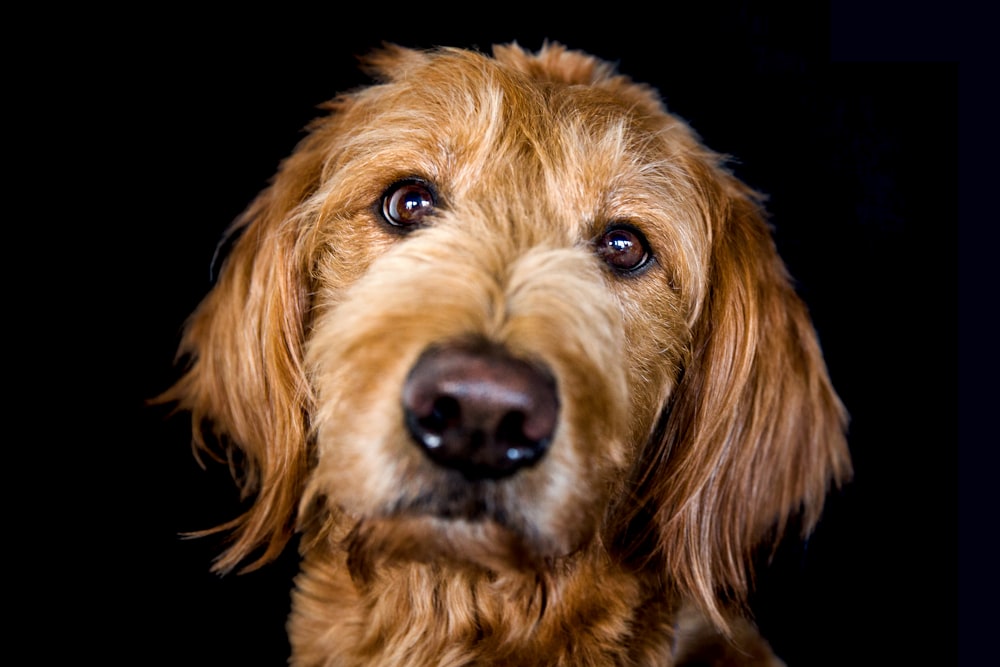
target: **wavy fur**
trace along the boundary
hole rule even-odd
[[[756,550],[775,543],[793,518],[811,531],[830,487],[850,478],[844,410],[832,388],[811,322],[774,247],[759,196],[737,180],[684,122],[666,111],[654,90],[620,75],[608,63],[553,43],[532,54],[512,44],[494,47],[493,56],[457,49],[419,51],[388,45],[363,61],[378,83],[337,97],[230,232],[238,236],[217,283],[188,321],[179,354],[187,362],[181,379],[158,399],[191,413],[197,449],[229,461],[251,508],[223,527],[234,539],[214,566],[220,572],[263,565],[281,553],[295,529],[302,532],[302,564],[289,625],[294,665],[669,665],[717,652],[716,664],[781,664],[739,612],[753,581],[749,564]],[[547,370],[555,379],[560,411],[550,449],[538,463],[503,479],[470,481],[424,457],[405,428],[399,392],[425,349],[450,346],[496,349]],[[435,211],[418,230],[403,234],[380,216],[380,200],[393,184],[412,177],[433,185]],[[621,275],[604,264],[594,246],[609,224],[620,221],[643,232],[656,259],[634,274]]]

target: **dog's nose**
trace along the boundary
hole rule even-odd
[[[451,347],[431,349],[424,353],[414,366],[404,386],[402,399],[407,427],[414,441],[437,464],[460,471],[469,479],[498,479],[534,464],[543,457],[552,439],[558,418],[559,406],[555,382],[547,371],[496,348],[478,350]]]

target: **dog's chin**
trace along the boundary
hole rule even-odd
[[[576,548],[553,544],[531,537],[491,519],[485,518],[470,519],[419,514],[405,514],[391,517],[364,519],[355,524],[345,541],[350,569],[355,578],[366,581],[381,567],[410,563],[424,563],[485,570],[494,573],[539,572],[551,568],[554,561],[567,555]]]

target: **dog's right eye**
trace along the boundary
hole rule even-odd
[[[436,199],[433,189],[428,183],[418,179],[408,179],[395,183],[389,187],[383,195],[381,202],[381,213],[385,220],[391,225],[402,228],[408,228],[416,226],[422,223],[429,213],[434,210]]]
[[[642,232],[627,223],[618,223],[609,227],[595,245],[598,254],[613,270],[622,275],[634,275],[640,272],[652,262],[652,254],[648,242]]]

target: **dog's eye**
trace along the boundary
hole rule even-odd
[[[435,208],[435,195],[430,185],[422,180],[414,179],[408,179],[394,184],[382,195],[382,216],[391,224],[398,227],[412,227],[423,222],[424,218]]]
[[[618,224],[606,230],[597,243],[597,253],[612,269],[623,274],[631,274],[647,266],[653,257],[643,233],[630,225]]]

